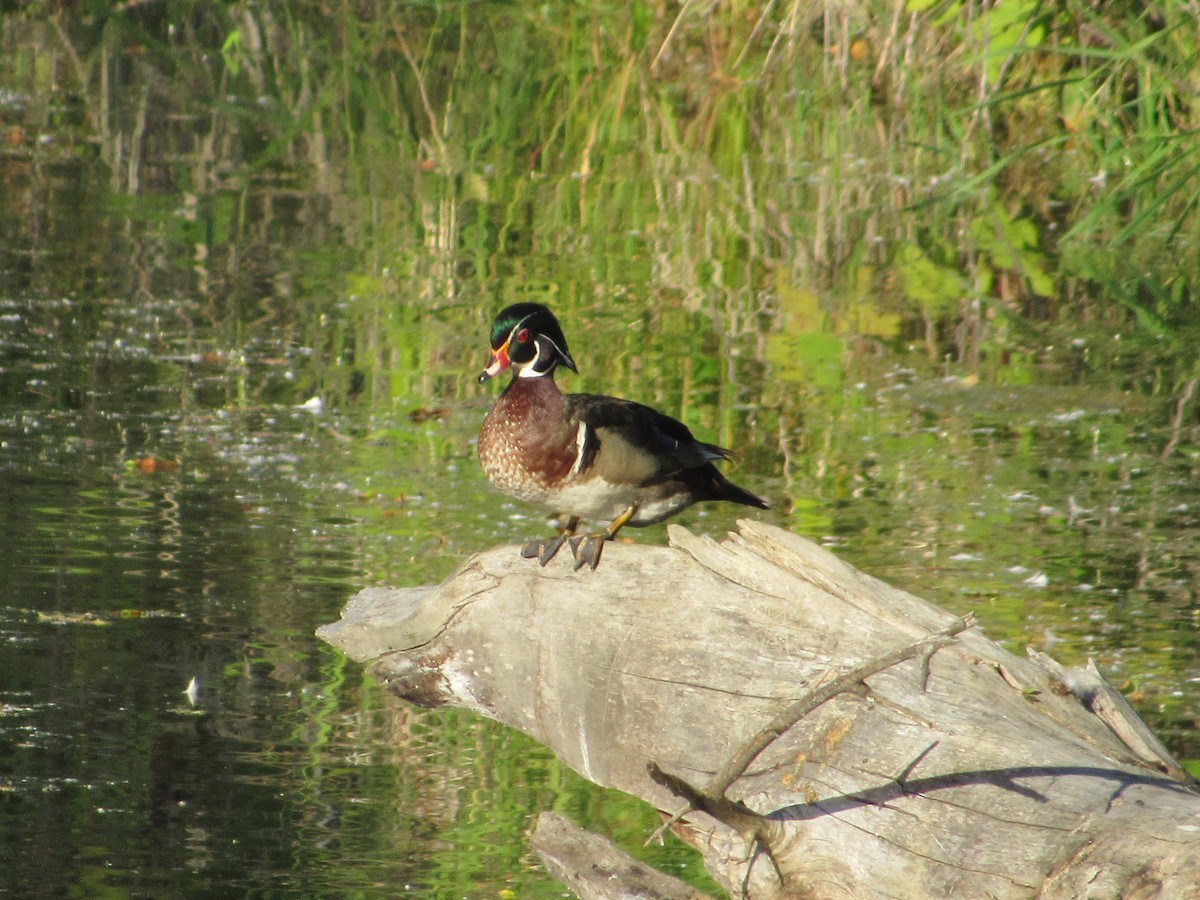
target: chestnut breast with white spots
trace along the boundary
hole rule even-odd
[[[479,436],[478,453],[481,464],[490,482],[503,492],[523,500],[550,505],[550,494],[570,474],[577,458],[576,428],[566,420],[563,397],[551,377],[514,378],[502,393],[484,420]]]

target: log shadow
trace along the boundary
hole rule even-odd
[[[1174,791],[1184,795],[1195,795],[1195,789],[1164,775],[1142,775],[1121,769],[1090,766],[1017,766],[1007,768],[987,769],[892,781],[874,788],[835,796],[812,803],[795,804],[762,814],[762,818],[774,821],[802,821],[845,812],[868,806],[885,806],[891,801],[906,797],[925,796],[939,791],[968,786],[989,785],[1019,794],[1035,802],[1050,803],[1050,799],[1035,787],[1021,783],[1025,779],[1061,779],[1067,777],[1099,778],[1113,782],[1113,791],[1108,801],[1110,806],[1128,787],[1147,786]]]

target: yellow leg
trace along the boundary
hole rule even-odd
[[[595,570],[598,565],[605,542],[614,539],[619,530],[631,520],[639,507],[634,503],[629,506],[614,519],[604,531],[571,538],[570,542],[572,551],[575,557],[575,571],[586,565],[590,565],[591,570]]]

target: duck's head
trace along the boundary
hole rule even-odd
[[[559,323],[547,307],[541,304],[528,302],[509,305],[498,314],[492,325],[490,340],[492,354],[490,362],[478,379],[480,385],[510,366],[514,367],[516,377],[538,377],[551,375],[560,363],[573,371],[578,371],[569,351]]]

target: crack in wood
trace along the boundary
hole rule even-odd
[[[770,834],[744,818],[743,810],[763,822],[763,818],[738,804],[734,807],[725,795],[731,785],[743,775],[761,752],[810,712],[831,699],[855,688],[871,675],[924,653],[930,653],[953,642],[961,632],[974,626],[974,615],[967,615],[938,632],[927,635],[916,641],[880,655],[823,684],[775,716],[767,726],[742,745],[704,788],[698,789],[664,772],[652,761],[647,768],[652,779],[688,801],[688,807],[677,813],[656,831],[656,835],[677,822],[694,809],[701,809],[743,834],[752,834],[770,848]],[[725,819],[715,809],[732,816],[734,820]]]

